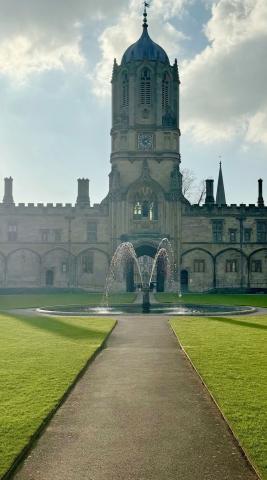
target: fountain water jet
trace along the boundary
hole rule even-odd
[[[140,282],[143,288],[143,281],[137,256],[132,243],[128,242],[122,242],[117,248],[112,258],[108,273],[106,279],[106,284],[103,298],[107,306],[108,304],[108,298],[110,290],[112,284],[116,278],[116,274],[119,268],[126,265],[129,260],[133,260],[135,262],[140,279]]]
[[[110,292],[111,286],[116,279],[116,275],[121,267],[126,266],[127,262],[130,260],[134,261],[139,275],[143,297],[142,305],[143,305],[143,313],[149,313],[150,309],[150,287],[154,271],[160,258],[164,263],[164,269],[166,268],[167,277],[169,285],[172,286],[174,281],[173,274],[174,257],[172,247],[168,239],[164,237],[159,244],[155,258],[153,263],[151,272],[145,272],[141,273],[140,267],[136,253],[132,243],[126,242],[121,243],[117,248],[112,258],[106,281],[106,285],[102,303],[107,307],[108,305],[108,297]],[[167,248],[163,247],[164,244]]]

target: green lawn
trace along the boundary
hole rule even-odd
[[[218,317],[181,317],[171,320],[171,325],[181,343],[204,380],[229,422],[244,449],[248,452],[249,456],[261,473],[263,479],[267,480],[267,316],[251,316],[247,317],[222,318]]]
[[[30,316],[18,316],[2,313],[0,317],[0,457],[0,478],[10,466],[18,454],[51,410],[56,406],[66,390],[98,347],[100,346],[115,323],[113,319],[75,317],[61,318]]]
[[[155,297],[159,303],[187,303],[192,304],[231,305],[245,305],[263,307],[267,307],[267,294],[183,294],[181,298],[175,293],[156,293]]]
[[[48,306],[63,305],[72,305],[76,304],[83,305],[97,305],[101,303],[103,296],[101,293],[89,293],[85,292],[83,293],[59,293],[37,294],[28,294],[6,295],[0,295],[0,310],[16,308],[24,308]],[[136,296],[134,293],[116,294],[110,295],[109,301],[111,304],[122,303],[132,303]]]

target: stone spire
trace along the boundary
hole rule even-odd
[[[216,200],[216,204],[219,206],[226,205],[226,200],[224,186],[222,171],[222,164],[220,160],[219,174],[218,179],[217,189]]]

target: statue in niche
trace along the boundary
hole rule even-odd
[[[176,125],[176,117],[174,113],[170,107],[168,105],[166,112],[162,117],[162,125],[165,127],[175,127]]]

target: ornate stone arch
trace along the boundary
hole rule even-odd
[[[33,288],[41,285],[41,257],[39,253],[32,249],[27,247],[21,247],[12,251],[7,255],[6,262],[6,282],[7,286],[14,287],[19,287],[23,286]]]
[[[185,272],[187,272],[187,277],[188,288],[192,291],[206,291],[214,288],[214,284],[216,280],[215,275],[215,261],[214,257],[211,252],[204,248],[200,247],[194,247],[184,251],[181,255],[181,284],[183,281],[182,273],[185,278]]]
[[[216,286],[222,288],[242,288],[247,286],[248,282],[248,256],[244,252],[237,248],[233,247],[229,247],[222,250],[215,255]],[[232,260],[234,267],[234,262],[236,262],[236,267],[228,269],[227,265],[231,263]],[[223,259],[226,261],[223,263]],[[228,258],[225,256],[228,255]]]
[[[28,251],[34,254],[40,259],[41,259],[41,255],[39,253],[32,249],[28,247],[20,247],[12,251],[7,254],[6,259],[8,260],[9,257],[15,253],[19,251]]]
[[[127,203],[129,204],[132,211],[132,218],[137,220],[140,219],[154,220],[158,220],[159,216],[159,205],[164,198],[164,192],[162,188],[158,182],[151,178],[149,169],[148,164],[146,160],[144,160],[143,165],[141,176],[127,188],[126,192]]]
[[[93,291],[103,291],[110,262],[110,258],[109,254],[105,251],[99,248],[95,247],[89,247],[79,252],[76,256],[76,278],[77,286],[90,289]]]
[[[70,251],[63,247],[53,247],[45,252],[42,256],[42,268],[41,270],[42,284],[46,286],[53,286],[63,288],[69,287],[74,285],[73,275],[74,267],[74,255]]]
[[[84,249],[79,252],[76,256],[77,260],[81,255],[88,253],[86,252],[96,251],[106,256],[107,260],[110,261],[110,257],[108,253],[105,251],[97,247],[91,247]]]
[[[248,286],[252,288],[263,288],[266,286],[267,278],[267,247],[262,247],[257,249],[250,253],[248,257]],[[265,251],[265,256],[264,254]]]
[[[229,251],[234,251],[238,253],[243,255],[246,259],[248,258],[246,254],[244,252],[237,248],[233,247],[228,247],[224,249],[217,253],[214,257],[215,259],[221,255],[222,254]]]
[[[63,247],[54,247],[42,254],[42,259],[49,254],[56,251],[64,252],[66,254],[72,257],[74,256],[70,251]]]
[[[261,248],[260,248],[256,250],[251,253],[250,254],[248,257],[249,261],[253,256],[253,255],[263,251],[266,251],[267,254],[267,247],[263,247]]]
[[[202,251],[207,254],[210,255],[213,260],[214,260],[214,255],[213,257],[212,253],[205,249],[200,247],[196,247],[189,249],[182,253],[181,256],[182,257],[187,254],[193,251],[197,250]]]

